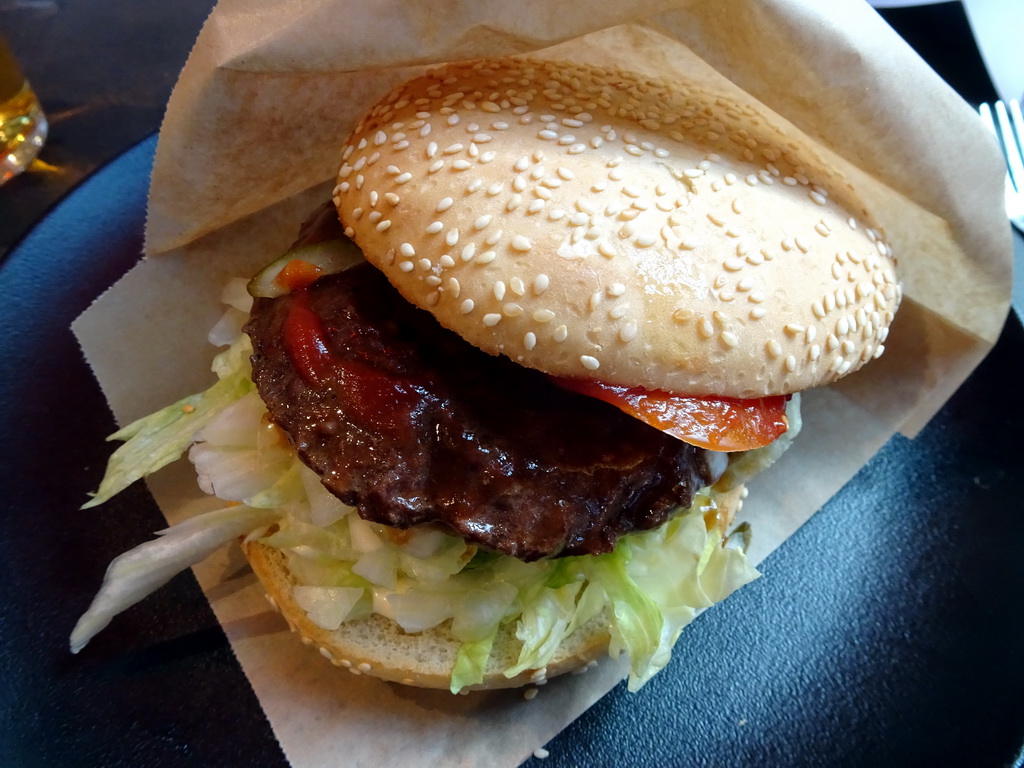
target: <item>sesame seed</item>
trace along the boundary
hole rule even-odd
[[[559,325],[554,331],[552,335],[552,339],[556,342],[564,342],[568,337],[568,331],[567,326],[563,325]]]
[[[461,258],[463,262],[467,262],[473,259],[475,255],[476,249],[475,243],[468,243],[462,250],[461,254]]]
[[[796,368],[796,358],[792,355],[788,355],[785,360],[785,369],[790,373],[795,372]]]
[[[415,249],[410,243],[406,242],[401,244],[399,251],[402,256],[408,258],[415,256]]]
[[[397,205],[400,201],[400,197],[396,194],[392,192],[388,192],[384,194],[385,200],[392,205]]]
[[[545,140],[556,140],[558,136],[557,132],[553,130],[545,129],[538,132],[538,138]]]
[[[754,303],[760,303],[764,301],[766,297],[764,293],[760,291],[752,291],[748,297],[748,301]]]
[[[449,209],[453,205],[454,201],[451,197],[446,197],[439,201],[436,207],[436,212],[443,212]]]
[[[429,174],[433,174],[440,170],[444,166],[444,162],[441,160],[437,160],[429,166],[428,171]]]
[[[819,359],[821,352],[821,347],[817,344],[813,344],[810,349],[809,354],[809,358],[811,361],[815,361]]]
[[[550,281],[548,276],[542,273],[536,276],[533,281],[533,287],[535,294],[539,296],[549,287]]]
[[[496,252],[490,250],[484,252],[476,259],[476,263],[481,265],[491,263],[497,256]]]
[[[377,232],[383,232],[390,228],[392,222],[386,219],[377,223],[376,228]]]
[[[395,184],[404,184],[412,179],[412,175],[409,171],[401,174],[395,178]]]
[[[703,338],[708,339],[714,334],[714,328],[710,320],[706,317],[701,319],[700,323],[698,325],[698,331]]]
[[[766,309],[763,307],[755,307],[750,311],[749,315],[751,319],[758,320],[763,318],[766,314]]]
[[[404,272],[410,272],[414,269],[414,265],[412,261],[405,260],[399,263],[399,269]]]
[[[619,330],[619,337],[622,341],[627,343],[632,341],[637,336],[638,330],[637,322],[630,320]]]
[[[808,195],[812,201],[818,205],[823,206],[827,205],[827,198],[819,192],[815,191],[811,191]]]
[[[581,355],[579,359],[584,368],[591,371],[597,370],[600,366],[600,361],[596,358],[590,355]]]
[[[723,331],[720,335],[720,339],[724,345],[730,348],[733,348],[739,344],[739,337],[734,332],[728,331]]]
[[[487,313],[482,317],[482,321],[485,326],[492,327],[498,324],[502,318],[501,314],[495,313]]]
[[[460,294],[461,290],[461,283],[455,278],[453,277],[448,280],[448,288],[454,298],[458,298]]]
[[[504,315],[507,317],[517,317],[523,314],[523,310],[522,306],[514,302],[509,302],[504,305],[502,310]]]
[[[636,238],[635,242],[638,247],[645,248],[653,246],[657,242],[657,238],[649,232],[641,232]]]
[[[493,245],[497,243],[502,237],[504,233],[502,229],[499,228],[488,235],[484,240],[485,244],[489,245]]]
[[[378,131],[374,137],[374,141],[375,145],[380,146],[387,142],[387,135],[382,131]]]
[[[532,332],[528,332],[524,335],[523,342],[524,346],[527,351],[531,351],[535,348],[537,340],[536,335]]]
[[[829,334],[826,341],[826,349],[829,351],[833,351],[839,347],[839,341],[835,334]]]
[[[832,361],[829,367],[829,371],[834,373],[839,371],[845,362],[843,356],[836,356]]]
[[[745,264],[740,259],[730,258],[723,263],[723,267],[727,270],[733,272],[741,270]]]
[[[805,327],[799,324],[789,323],[784,326],[784,331],[788,334],[794,336],[802,334],[806,331]]]
[[[426,258],[421,258],[417,263],[421,270],[425,271],[429,271],[431,269],[432,265],[431,261]]]
[[[766,349],[768,353],[771,357],[776,358],[780,356],[782,352],[781,345],[775,340],[773,339],[766,343]]]
[[[428,226],[425,230],[427,234],[435,234],[441,232],[443,228],[443,223],[439,221],[435,221]]]
[[[438,150],[438,145],[432,141],[428,143],[426,150],[426,155],[428,159],[433,158],[436,154]]]
[[[464,145],[460,143],[456,142],[448,146],[443,150],[443,154],[447,155],[451,155],[460,152],[464,149]]]
[[[496,300],[500,301],[504,298],[506,290],[505,282],[499,280],[494,283],[493,290],[493,294]]]
[[[794,243],[798,249],[804,253],[808,253],[809,248],[804,240],[799,235],[794,238]]]
[[[474,228],[477,230],[481,230],[487,227],[490,223],[493,218],[489,215],[480,215],[475,221],[474,224]]]

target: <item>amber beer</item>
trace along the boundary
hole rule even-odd
[[[6,42],[0,35],[0,185],[25,169],[37,155],[46,138],[48,127],[45,116],[33,91],[21,72]]]

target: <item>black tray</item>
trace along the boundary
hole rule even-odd
[[[763,564],[764,577],[697,620],[686,632],[672,663],[637,696],[618,687],[548,745],[551,756],[536,766],[941,766],[1005,766],[1015,762],[1024,739],[1024,502],[1022,462],[1024,330],[1014,316],[993,353],[916,441],[896,437],[817,515]],[[195,580],[187,573],[119,618],[78,657],[67,653],[67,634],[91,598],[110,559],[164,525],[147,490],[137,485],[96,511],[77,509],[101,475],[114,422],[68,328],[71,320],[136,261],[140,250],[145,194],[155,141],[150,139],[125,154],[72,193],[39,224],[0,267],[0,419],[2,424],[0,570],[5,592],[0,607],[0,766],[231,766],[287,764],[262,712]]]

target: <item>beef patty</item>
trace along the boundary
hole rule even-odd
[[[562,390],[541,373],[479,351],[439,325],[432,316],[405,301],[378,270],[366,263],[275,299],[257,298],[245,329],[253,341],[253,378],[273,421],[286,432],[304,462],[320,476],[324,486],[368,520],[400,528],[439,522],[470,542],[523,559],[610,552],[620,535],[661,525],[711,479],[703,451],[664,434],[599,400]]]

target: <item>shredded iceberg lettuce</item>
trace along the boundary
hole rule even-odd
[[[145,543],[117,557],[109,566],[100,589],[87,611],[76,624],[70,638],[71,652],[77,653],[118,614],[141,600],[169,581],[172,577],[204,559],[226,542],[249,533],[273,521],[276,516],[272,511],[237,505],[203,514],[161,532],[160,538]]]
[[[758,576],[740,548],[723,546],[722,533],[713,526],[716,492],[730,489],[780,456],[800,428],[798,400],[789,408],[790,432],[775,445],[734,458],[716,488],[702,490],[692,504],[658,529],[624,536],[612,553],[527,563],[482,550],[434,527],[399,532],[364,520],[324,488],[315,474],[301,463],[279,430],[272,425],[250,379],[248,339],[239,332],[244,302],[230,289],[225,298],[233,305],[217,328],[212,340],[235,339],[214,361],[218,382],[208,389],[129,425],[111,438],[127,441],[114,454],[97,494],[86,506],[94,506],[188,451],[203,491],[238,505],[202,515],[168,529],[157,539],[120,556],[111,565],[99,594],[72,634],[72,649],[77,651],[118,613],[234,537],[247,536],[282,551],[297,582],[296,599],[314,623],[328,630],[377,612],[410,632],[423,631],[447,621],[461,645],[452,674],[452,692],[481,682],[498,631],[511,622],[522,645],[517,661],[503,673],[509,677],[548,666],[561,643],[586,622],[602,613],[609,618],[612,656],[625,653],[630,661],[630,690],[637,690],[669,661],[678,634],[698,613]]]
[[[248,357],[251,352],[248,337],[242,335],[226,350],[216,357],[212,368],[220,379],[204,392],[186,397],[173,404],[128,425],[112,435],[109,440],[126,441],[111,455],[105,475],[97,491],[82,509],[94,507],[106,501],[136,481],[155,472],[179,458],[192,443],[194,436],[226,407],[254,389],[250,376]]]

